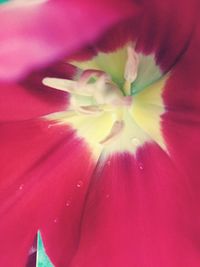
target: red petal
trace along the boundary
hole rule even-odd
[[[87,199],[80,232],[80,242],[75,256],[70,267],[89,267],[87,266],[99,267],[103,266],[107,267],[135,266],[144,267],[166,267],[189,266],[196,267],[200,266],[199,247],[199,204],[196,202],[197,198],[191,194],[191,189],[188,185],[188,180],[186,176],[178,170],[169,157],[156,145],[147,145],[139,150],[136,158],[129,155],[119,155],[109,159],[103,168],[99,166],[90,188],[90,192]]]
[[[190,187],[192,195],[197,198],[196,200],[198,204],[200,200],[199,193],[199,186],[200,166],[199,164],[200,150],[200,82],[199,77],[200,61],[199,49],[200,37],[199,23],[194,33],[190,44],[187,50],[180,60],[176,65],[171,73],[170,79],[166,85],[165,91],[163,95],[164,101],[168,112],[164,114],[162,126],[169,152],[173,161],[179,170],[188,177],[188,187]]]
[[[90,155],[86,147],[78,140],[73,138],[73,133],[67,127],[55,126],[48,128],[49,122],[30,121],[1,124],[0,140],[1,144],[0,167],[1,172],[0,187],[0,215],[2,219],[0,222],[0,234],[1,238],[0,251],[0,266],[14,267],[12,266],[20,267],[24,266],[35,235],[38,229],[51,229],[55,223],[55,219],[59,221],[67,209],[66,204],[67,200],[72,196],[72,206],[75,212],[78,200],[82,201],[84,193],[87,188],[88,179],[93,168],[93,163]],[[61,235],[59,242],[65,242],[66,236]],[[77,187],[80,179],[83,184],[82,188]],[[80,214],[77,205],[78,217]],[[72,224],[75,223],[70,219]]]
[[[53,185],[52,192],[53,201],[50,199],[52,195],[49,195],[49,203],[50,207],[54,206],[54,212],[50,211],[50,221],[47,221],[40,227],[46,251],[55,266],[68,266],[72,259],[79,243],[80,228],[82,221],[82,215],[85,203],[85,200],[87,193],[91,176],[94,166],[91,161],[89,153],[80,147],[81,143],[76,145],[68,146],[68,151],[70,151],[65,162],[65,173],[61,181],[58,177],[59,189]]]

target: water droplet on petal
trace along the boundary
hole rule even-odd
[[[77,187],[79,188],[83,186],[83,181],[81,180],[80,179],[77,183]]]
[[[106,196],[107,199],[111,197],[110,196],[108,193]]]
[[[144,169],[144,167],[142,163],[139,163],[139,169],[142,170]]]
[[[24,184],[22,184],[19,186],[19,190],[22,190],[24,188]]]
[[[65,205],[67,206],[65,207],[69,207],[71,204],[71,202],[72,201],[68,200]]]
[[[56,217],[53,221],[55,222],[53,223],[57,223],[58,221],[58,219]]]
[[[136,146],[140,145],[140,140],[137,138],[133,138],[132,137],[131,142],[134,146]]]

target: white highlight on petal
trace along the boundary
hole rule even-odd
[[[22,184],[19,186],[19,190],[22,190],[24,188],[24,184]]]
[[[69,200],[67,200],[67,202],[65,204],[66,207],[69,207],[71,205],[71,201]]]
[[[78,188],[81,188],[83,185],[84,184],[82,180],[79,180],[76,185]]]
[[[58,218],[56,218],[52,221],[55,223],[59,222],[58,221]]]
[[[144,167],[142,163],[139,163],[139,169],[142,170],[144,169]]]

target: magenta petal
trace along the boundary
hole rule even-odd
[[[188,177],[188,185],[191,189],[191,194],[197,198],[197,204],[200,200],[199,193],[200,182],[199,184],[200,170],[199,164],[200,150],[200,81],[199,77],[200,61],[199,49],[200,37],[200,30],[199,23],[193,33],[193,37],[188,48],[180,60],[174,68],[167,83],[163,96],[167,112],[163,116],[162,126],[165,138],[172,160],[181,173],[182,173]]]
[[[81,47],[87,43],[95,40],[102,32],[113,24],[133,14],[135,10],[132,3],[128,0],[122,2],[113,0],[107,1],[95,1],[95,2],[79,0],[69,1],[53,0],[42,4],[26,5],[19,7],[6,7],[7,4],[0,6],[0,22],[1,26],[0,31],[0,79],[7,80],[21,78],[33,69],[43,66],[55,59],[71,52]]]
[[[106,163],[104,167],[99,166],[90,188],[84,212],[80,233],[80,242],[75,256],[70,267],[86,267],[90,266],[97,267],[119,267],[123,266],[156,267],[166,267],[189,266],[196,267],[200,266],[199,247],[199,203],[198,198],[193,195],[186,176],[178,170],[169,157],[157,145],[147,145],[139,150],[136,158],[130,155],[119,155],[114,157]]]
[[[30,121],[1,124],[0,141],[1,145],[0,168],[0,193],[0,215],[2,219],[0,222],[0,234],[1,238],[0,247],[0,266],[14,267],[23,267],[28,258],[28,254],[38,229],[42,229],[42,234],[50,231],[51,235],[44,239],[54,241],[46,248],[51,252],[50,256],[54,262],[64,260],[63,255],[63,249],[67,252],[67,245],[77,241],[76,236],[80,221],[81,209],[84,202],[83,199],[88,186],[88,182],[94,167],[90,154],[81,141],[75,140],[72,132],[67,127],[55,126],[49,127],[49,122],[29,120]],[[67,217],[69,224],[64,227],[59,227],[65,222]],[[56,250],[52,251],[51,246],[59,243]],[[58,237],[53,231],[58,226]],[[71,201],[71,209],[65,204]],[[69,258],[72,252],[68,251]],[[69,235],[68,240],[65,234]],[[52,235],[55,240],[52,240]]]
[[[66,160],[64,163],[65,171],[62,176],[57,178],[57,182],[59,186],[52,184],[52,198],[54,199],[49,200],[49,212],[50,220],[45,222],[40,228],[46,251],[55,266],[69,266],[70,262],[71,262],[79,244],[80,234],[80,229],[82,222],[82,215],[84,211],[85,200],[90,183],[92,173],[95,167],[92,162],[88,151],[81,146],[81,143],[80,142],[69,144],[67,148],[70,153],[67,153]],[[54,207],[53,212],[51,209]]]
[[[25,122],[9,123],[1,124],[0,140],[1,144],[0,169],[1,170],[0,189],[1,193],[0,198],[0,216],[4,219],[0,221],[1,249],[0,265],[9,267],[13,266],[20,267],[24,266],[27,260],[29,251],[37,231],[38,220],[35,217],[40,200],[36,195],[37,189],[39,189],[42,182],[41,175],[42,174],[33,176],[33,169],[39,170],[40,163],[44,162],[50,151],[53,147],[61,142],[63,136],[53,129],[48,129],[48,124],[29,120]]]

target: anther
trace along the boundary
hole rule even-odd
[[[124,91],[126,95],[130,95],[131,93],[131,83],[134,82],[137,76],[137,75],[139,60],[138,54],[136,53],[134,47],[131,45],[130,44],[127,48],[127,59],[124,74],[125,83],[124,84]]]

